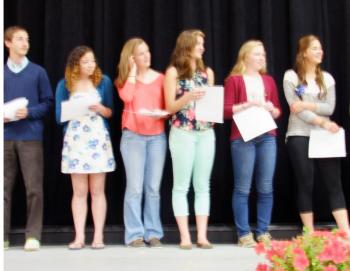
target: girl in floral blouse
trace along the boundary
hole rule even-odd
[[[215,136],[212,123],[196,120],[195,111],[196,100],[200,99],[205,93],[198,88],[214,84],[214,72],[209,68],[205,67],[202,57],[204,50],[204,34],[199,30],[186,30],[181,33],[177,39],[176,45],[172,55],[170,66],[166,71],[165,80],[165,94],[166,110],[172,114],[169,142],[173,166],[174,181],[172,195],[172,203],[175,216],[179,229],[181,238],[180,249],[192,249],[192,244],[188,226],[188,214],[189,216],[187,197],[192,175],[195,195],[195,209],[197,229],[197,247],[202,248],[213,248],[207,238],[207,228],[210,205],[209,183],[215,152]]]

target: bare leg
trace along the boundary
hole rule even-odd
[[[304,227],[307,227],[310,231],[311,233],[314,232],[313,214],[312,212],[311,212],[307,212],[309,213],[300,213],[300,216]]]
[[[197,243],[200,244],[208,244],[210,243],[207,238],[207,232],[208,220],[208,216],[206,215],[198,215],[196,216],[197,234]]]
[[[332,210],[334,211],[332,213],[336,221],[338,228],[343,231],[350,237],[350,231],[349,226],[348,213],[346,209],[340,209],[336,210]]]
[[[84,244],[85,240],[85,227],[87,212],[87,206],[88,184],[88,174],[71,174],[72,183],[73,191],[73,196],[71,205],[74,223],[75,231],[76,235],[74,240],[72,244]]]
[[[91,198],[91,206],[94,224],[94,235],[92,245],[98,246],[103,244],[103,234],[105,222],[107,206],[105,194],[105,173],[99,173],[97,174],[89,174],[89,186]]]
[[[180,240],[181,238],[180,246],[192,245],[189,229],[188,222],[188,216],[175,216],[176,220],[180,233]]]

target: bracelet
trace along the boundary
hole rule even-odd
[[[133,76],[127,76],[130,77],[134,77],[135,79],[136,75]]]

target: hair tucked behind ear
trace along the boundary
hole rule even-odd
[[[117,76],[116,80],[117,84],[118,87],[122,87],[125,83],[129,74],[131,68],[129,65],[129,58],[134,54],[136,47],[144,43],[146,43],[143,39],[139,38],[135,38],[129,39],[124,45],[121,52],[120,57],[119,63],[117,69]]]
[[[307,85],[306,78],[306,72],[305,68],[304,55],[307,50],[311,45],[311,43],[315,40],[319,41],[320,43],[320,40],[317,36],[313,35],[308,35],[300,38],[298,44],[296,59],[294,69],[298,76],[299,82],[302,84]],[[319,98],[324,98],[327,94],[327,89],[324,82],[324,79],[321,67],[321,63],[316,66],[316,76],[315,80],[320,89]]]

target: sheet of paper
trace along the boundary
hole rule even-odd
[[[74,99],[62,102],[61,105],[61,122],[69,121],[70,120],[77,119],[88,114],[90,112],[89,107],[90,106],[100,101],[97,98],[89,96],[83,96],[85,97],[81,97]]]
[[[200,99],[195,102],[195,112],[196,120],[202,121],[206,121],[219,123],[223,123],[223,114],[224,94],[224,90],[222,86],[208,86],[206,87],[200,87],[201,90],[205,91],[205,95]]]
[[[324,129],[317,129],[310,131],[309,148],[308,153],[310,158],[319,158],[342,157],[346,157],[345,131],[342,127],[337,133],[332,133]]]
[[[136,113],[145,116],[156,117],[160,117],[158,118],[164,117],[168,115],[170,113],[164,110],[158,109],[151,110],[143,108],[142,108]]]
[[[12,100],[4,104],[4,117],[9,119],[11,121],[15,121],[17,120],[15,116],[16,111],[19,109],[27,107],[28,103],[28,101],[25,97],[21,97]]]
[[[277,128],[277,126],[271,115],[268,111],[261,107],[256,106],[252,106],[244,110],[233,115],[233,119],[235,122],[244,141],[246,142],[258,136]]]

